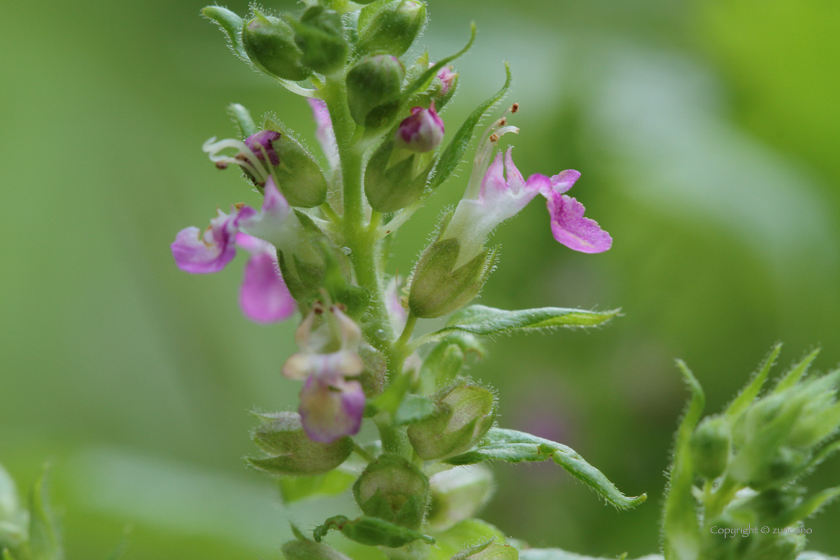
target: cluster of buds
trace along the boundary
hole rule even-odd
[[[804,377],[817,352],[813,352],[786,374],[762,398],[758,396],[779,350],[777,345],[759,373],[723,413],[705,418],[679,441],[666,512],[666,550],[677,560],[703,558],[726,560],[793,560],[804,550],[807,534],[803,522],[828,501],[840,495],[840,488],[829,489],[810,496],[800,484],[802,478],[840,446],[830,438],[840,430],[840,403],[837,398],[840,387],[840,370],[827,374]],[[699,504],[700,518],[685,489],[698,478],[703,485],[692,492]],[[696,420],[690,412],[682,426],[689,429]],[[694,379],[695,403],[702,395]]]

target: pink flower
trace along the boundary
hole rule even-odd
[[[518,133],[518,128],[507,125],[507,119],[503,117],[488,128],[479,144],[472,174],[465,194],[441,235],[441,240],[452,238],[459,239],[460,249],[455,268],[462,266],[480,253],[487,238],[498,225],[517,214],[538,194],[545,196],[551,219],[551,230],[556,240],[574,250],[589,253],[603,252],[611,247],[612,239],[596,222],[583,216],[585,208],[577,200],[564,195],[580,177],[580,173],[574,170],[567,170],[551,177],[540,174],[532,174],[526,181],[513,163],[512,149],[508,148],[503,160],[500,151],[490,160],[500,136],[510,132]],[[513,105],[511,112],[518,110],[518,105]]]
[[[444,135],[444,122],[438,115],[432,102],[430,108],[414,107],[411,111],[411,115],[401,122],[395,136],[398,146],[411,151],[423,153],[432,151],[442,143]]]
[[[317,329],[313,329],[316,318],[315,309],[306,317],[296,332],[296,340],[301,350],[290,357],[283,366],[283,375],[292,379],[307,379],[300,393],[301,400],[299,411],[304,429],[312,441],[329,443],[345,436],[355,434],[359,431],[365,406],[365,395],[360,382],[346,378],[361,375],[365,364],[357,353],[362,337],[360,328],[337,307],[333,306],[328,312],[323,313],[324,323]]]
[[[438,73],[436,77],[440,80],[442,85],[440,93],[441,97],[446,95],[452,86],[455,79],[457,78],[458,74],[454,72],[452,66],[444,66]]]
[[[230,216],[218,210],[218,216],[212,220],[209,228],[202,234],[197,227],[189,227],[179,232],[171,246],[172,253],[178,267],[187,272],[198,274],[219,272],[235,257],[237,247],[247,250],[251,256],[245,268],[244,278],[240,290],[240,305],[245,316],[258,323],[270,323],[283,320],[294,314],[296,305],[282,277],[277,264],[276,251],[272,245],[240,231],[248,222],[253,222],[258,215],[251,207],[245,206],[238,209],[234,208]]]

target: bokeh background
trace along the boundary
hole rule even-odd
[[[503,60],[510,60],[516,83],[509,100],[521,103],[515,154],[523,174],[575,168],[584,174],[573,192],[616,241],[612,250],[602,255],[579,255],[553,242],[544,207],[536,202],[496,234],[503,259],[480,301],[501,308],[556,306],[623,309],[625,315],[602,330],[502,338],[490,344],[490,356],[470,371],[499,389],[502,426],[532,431],[572,445],[631,495],[647,491],[650,501],[632,512],[616,512],[555,466],[495,466],[500,489],[483,517],[535,546],[559,546],[586,554],[638,556],[656,551],[661,497],[671,440],[686,394],[672,360],[684,358],[707,389],[710,412],[726,404],[775,341],[784,341],[783,367],[821,343],[820,369],[834,368],[840,358],[840,156],[840,4],[832,0],[458,0],[429,0],[432,23],[422,39],[435,58],[460,48],[474,19],[481,31],[472,52],[458,62],[461,89],[444,114],[449,131],[503,81]],[[239,458],[249,452],[249,408],[286,409],[295,406],[298,385],[279,376],[280,363],[292,352],[293,322],[268,327],[251,324],[240,315],[236,299],[242,260],[221,274],[195,278],[176,270],[167,247],[181,227],[206,224],[217,205],[258,201],[234,172],[217,172],[199,148],[209,136],[233,136],[224,106],[240,101],[257,114],[273,110],[305,138],[314,138],[307,104],[247,68],[230,54],[218,29],[198,16],[201,0],[128,0],[5,2],[0,25],[0,147],[4,214],[0,229],[0,460],[25,489],[50,461],[54,502],[60,506],[69,559],[104,558],[132,527],[127,559],[274,558],[293,518],[308,528],[349,503],[342,499],[283,508],[270,481],[246,470]],[[392,265],[407,273],[443,206],[459,200],[468,174],[463,169],[400,234]],[[840,556],[840,503],[808,522],[813,548]],[[834,458],[809,480],[814,489],[840,484],[840,460]],[[244,14],[246,0],[229,0],[228,7]],[[272,0],[269,8],[293,7],[293,3]]]

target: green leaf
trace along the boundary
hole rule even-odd
[[[434,401],[428,398],[413,394],[407,394],[395,413],[394,422],[397,426],[416,423],[431,417],[440,412],[439,408]]]
[[[471,25],[471,36],[467,44],[461,51],[440,60],[422,74],[408,86],[402,94],[403,102],[405,102],[411,95],[417,91],[428,87],[441,69],[449,63],[463,55],[471,48],[476,36],[476,26],[474,22]],[[508,86],[510,79],[508,70],[508,83],[505,85]]]
[[[63,554],[59,540],[58,531],[47,501],[47,495],[45,487],[46,472],[35,483],[30,493],[29,506],[30,519],[29,526],[30,547],[33,560],[63,560]]]
[[[278,480],[278,485],[283,502],[288,504],[308,498],[323,496],[332,496],[341,494],[350,488],[356,477],[349,473],[339,470],[334,470],[325,474],[313,476],[281,476]]]
[[[437,544],[430,552],[429,560],[449,560],[457,553],[472,544],[486,542],[492,540],[501,543],[505,543],[505,536],[498,528],[480,519],[468,519],[458,523],[449,529],[436,535]]]
[[[0,522],[16,519],[19,512],[19,499],[14,481],[4,468],[0,464]]]
[[[817,552],[811,551],[807,551],[802,553],[798,556],[796,560],[840,560],[834,556],[830,556]]]
[[[241,58],[250,63],[250,60],[245,51],[241,38],[241,32],[244,23],[243,19],[233,12],[225,8],[218,6],[209,6],[202,9],[201,14],[217,23],[227,35],[231,49]]]
[[[259,131],[248,109],[242,105],[237,103],[231,103],[228,107],[228,113],[236,125],[243,140]]]
[[[666,494],[666,500],[663,516],[662,528],[664,536],[664,548],[666,558],[688,558],[699,549],[700,536],[697,522],[695,501],[692,492],[694,476],[690,446],[691,436],[703,413],[705,398],[702,388],[684,362],[678,359],[677,364],[691,393],[691,400],[677,432],[673,462],[669,474],[669,484]]]
[[[489,460],[501,460],[512,463],[529,462],[538,462],[550,459],[587,485],[613,505],[622,509],[638,506],[647,499],[645,494],[635,497],[627,497],[622,493],[597,469],[588,463],[577,453],[567,446],[525,433],[512,430],[494,428],[490,430],[480,444],[474,450],[444,460],[447,464],[458,465],[467,465]]]
[[[489,541],[481,544],[469,547],[452,556],[452,560],[466,560],[469,558],[475,560],[519,560],[519,551],[512,546],[498,543],[493,541]]]
[[[798,521],[804,520],[816,513],[823,507],[840,496],[840,487],[835,487],[820,492],[779,516],[775,522],[778,527],[789,527]]]
[[[422,540],[429,544],[435,544],[435,539],[427,535],[388,522],[374,517],[363,516],[351,521],[347,517],[339,515],[328,519],[323,524],[314,530],[314,537],[316,542],[320,542],[327,533],[333,529],[338,530],[348,538],[362,544],[373,546],[384,546],[392,548],[397,548],[418,540]]]
[[[760,369],[756,375],[729,406],[726,411],[726,415],[731,418],[735,418],[745,411],[758,395],[766,380],[773,365],[781,350],[781,343],[777,343],[771,350]]]
[[[821,348],[817,348],[804,357],[801,361],[790,369],[779,381],[773,391],[774,395],[794,386],[807,371],[811,364],[816,358],[820,352]]]
[[[499,91],[476,108],[464,122],[441,156],[433,172],[433,178],[430,185],[431,190],[435,190],[454,172],[464,155],[471,140],[475,128],[485,113],[505,96],[511,84],[512,79],[509,64],[505,62],[506,78],[505,84]]]
[[[452,333],[463,332],[479,336],[488,336],[516,332],[523,332],[562,327],[571,328],[600,326],[620,314],[619,309],[600,312],[575,309],[550,307],[525,310],[507,311],[479,305],[472,305],[456,313],[450,318],[446,327],[417,339],[415,346],[439,340]]]

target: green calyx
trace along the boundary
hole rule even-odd
[[[291,206],[306,208],[311,208],[323,204],[327,197],[328,184],[320,167],[312,155],[300,144],[283,124],[271,118],[267,118],[263,124],[263,129],[278,132],[280,137],[271,143],[279,159],[279,164],[271,166],[278,188]]]
[[[393,212],[405,208],[418,201],[423,194],[427,184],[429,175],[435,163],[434,159],[426,154],[417,154],[396,148],[394,140],[388,140],[374,152],[366,169],[364,181],[365,193],[372,208],[380,212]],[[394,160],[401,155],[402,159]]]
[[[375,517],[411,529],[418,529],[422,524],[429,498],[429,480],[417,467],[398,455],[384,454],[368,465],[353,487],[354,497],[365,515]]]
[[[418,0],[393,0],[385,1],[381,0],[368,6],[361,11],[359,19],[359,40],[357,48],[360,53],[367,54],[382,53],[401,56],[409,49],[426,24],[427,15],[425,3]]]
[[[352,118],[359,125],[376,130],[389,126],[398,115],[400,107],[400,95],[405,73],[403,65],[396,57],[388,55],[378,55],[361,59],[346,75],[347,100]]]
[[[292,412],[254,414],[263,422],[252,433],[252,440],[268,456],[261,458],[245,457],[246,464],[258,470],[277,475],[310,475],[326,473],[337,467],[347,459],[354,449],[351,437],[345,437],[328,444],[312,441],[304,431],[299,414]]]
[[[327,75],[335,73],[343,68],[347,58],[348,50],[348,45],[344,35],[344,29],[341,17],[336,11],[326,9],[320,6],[314,6],[305,11],[299,21],[289,17],[285,19],[294,30],[294,42],[302,53],[301,62],[308,68],[316,72]]]
[[[283,79],[295,81],[305,80],[312,72],[302,63],[303,53],[295,42],[295,33],[289,24],[277,18],[255,12],[256,17],[245,23],[241,34],[243,47],[249,58],[256,66],[268,74]]]

